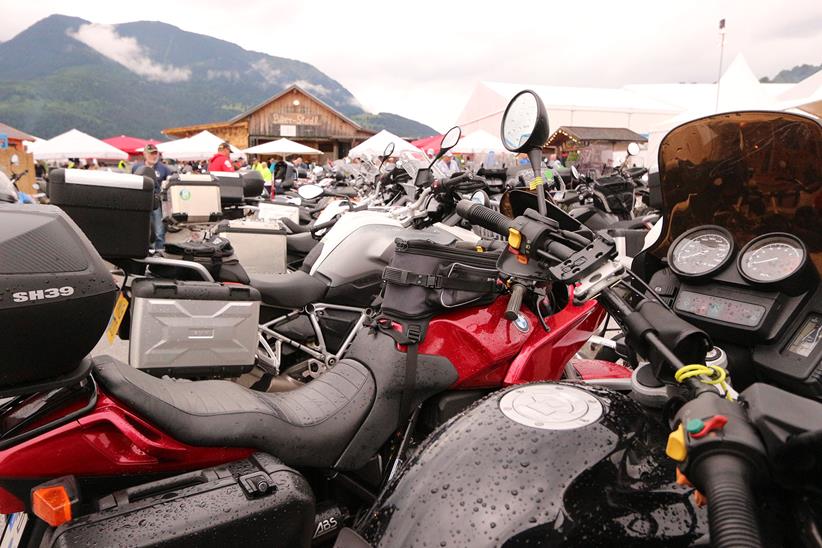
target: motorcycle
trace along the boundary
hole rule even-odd
[[[660,150],[661,207],[667,228],[639,260],[652,270],[644,279],[616,263],[614,244],[600,234],[583,247],[573,246],[556,228],[556,214],[547,219],[529,212],[512,221],[476,204],[459,204],[458,212],[503,234],[530,234],[527,243],[514,248],[532,261],[547,261],[553,281],[576,280],[575,301],[598,300],[621,325],[636,365],[628,395],[586,383],[540,383],[498,391],[434,432],[421,446],[354,529],[341,532],[339,546],[615,545],[672,546],[810,546],[818,543],[822,514],[819,454],[822,411],[819,257],[822,252],[818,216],[810,214],[819,202],[822,129],[816,120],[781,112],[742,112],[710,116],[677,127],[664,138]],[[767,193],[795,193],[797,199],[770,216],[745,205]],[[748,217],[748,223],[722,227],[728,209]],[[804,176],[784,177],[785,169]]]
[[[66,215],[53,206],[6,206],[0,219],[19,227],[11,244],[33,237],[63,238],[56,264],[84,265],[68,273],[48,269],[24,275],[25,258],[3,282],[15,295],[2,303],[3,330],[16,342],[13,351],[6,349],[8,367],[1,395],[11,397],[0,409],[0,513],[26,512],[32,521],[26,532],[31,543],[55,541],[71,529],[98,522],[98,511],[110,504],[99,499],[116,490],[118,499],[154,509],[191,487],[241,482],[249,498],[270,502],[290,492],[285,484],[246,477],[257,467],[291,470],[289,478],[297,478],[305,512],[312,522],[308,536],[296,536],[301,544],[333,535],[349,514],[369,505],[381,486],[395,473],[411,445],[444,420],[499,386],[564,376],[566,362],[602,320],[599,307],[567,305],[567,286],[546,286],[511,277],[512,297],[496,281],[496,271],[476,265],[494,264],[496,254],[407,241],[395,256],[428,265],[430,274],[408,272],[409,263],[394,262],[386,277],[394,293],[385,297],[400,315],[411,302],[428,308],[403,317],[376,318],[357,333],[345,357],[304,386],[285,392],[263,393],[226,381],[178,381],[156,378],[108,357],[84,358],[104,329],[118,289],[98,254]],[[53,313],[56,333],[48,345],[24,345],[21,316]],[[181,535],[180,528],[190,523],[181,507],[175,518],[155,521],[168,524],[168,534]],[[302,534],[305,522],[265,521]],[[226,529],[209,530],[208,519],[197,532],[226,540]],[[274,531],[258,519],[248,539]],[[95,530],[96,534],[126,534],[115,526]],[[36,246],[14,247],[29,256],[41,252]],[[403,291],[424,291],[426,299],[409,299]],[[107,546],[127,542],[113,538],[97,540]],[[58,278],[64,286],[47,290]]]

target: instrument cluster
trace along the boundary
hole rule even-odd
[[[736,261],[736,266],[739,273],[745,280],[753,284],[773,285],[790,283],[794,278],[802,273],[808,262],[808,253],[803,242],[791,234],[783,233],[769,233],[755,238],[749,242],[739,251]],[[679,236],[673,243],[668,254],[668,265],[678,276],[691,279],[706,278],[724,269],[734,257],[735,245],[731,234],[722,227],[709,225],[692,229]]]

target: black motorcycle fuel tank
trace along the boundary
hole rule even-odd
[[[498,391],[435,431],[420,447],[358,525],[355,531],[371,546],[477,547],[482,546],[689,546],[707,533],[705,512],[694,505],[690,489],[675,484],[674,464],[663,454],[667,432],[660,424],[648,419],[643,410],[630,398],[608,390],[561,383],[536,383]]]

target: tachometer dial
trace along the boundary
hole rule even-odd
[[[679,275],[689,277],[703,276],[716,271],[723,267],[731,256],[733,249],[733,239],[728,231],[718,226],[702,226],[688,231],[678,237],[669,250],[668,259],[670,267]]]
[[[807,259],[807,254],[804,244],[792,235],[788,234],[775,233],[758,237],[747,244],[741,253],[739,261],[739,270],[743,277],[750,281],[758,283],[770,283],[782,281],[800,271]]]

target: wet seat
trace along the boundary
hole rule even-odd
[[[251,274],[249,284],[260,292],[263,302],[269,305],[282,308],[293,309],[301,308],[309,304],[320,301],[326,294],[328,290],[328,284],[319,277],[312,276],[302,270],[279,274]]]
[[[206,381],[184,382],[157,378],[142,372],[109,356],[98,356],[93,359],[93,374],[104,392],[125,405],[137,415],[179,441],[193,446],[236,447],[252,448],[275,455],[291,466],[331,467],[349,444],[371,408],[375,393],[375,383],[371,374],[365,366],[355,360],[343,359],[332,369],[304,386],[291,391],[274,393],[257,392],[230,381]]]

